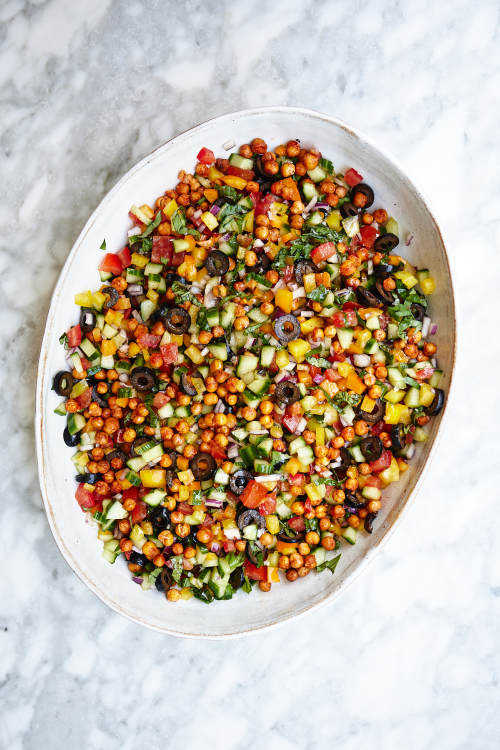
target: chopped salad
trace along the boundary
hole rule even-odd
[[[271,150],[259,137],[226,158],[217,158],[208,147],[200,150],[194,172],[179,171],[177,184],[150,205],[131,206],[127,243],[116,252],[101,244],[100,289],[76,294],[80,319],[59,339],[67,350],[68,369],[55,374],[52,388],[64,399],[55,411],[66,418],[63,441],[75,449],[76,501],[97,523],[105,560],[124,559],[135,583],[164,592],[168,601],[230,599],[238,589],[270,591],[274,584],[337,568],[342,543],[355,544],[360,533],[372,533],[383,505],[383,490],[406,472],[417,443],[428,440],[427,423],[442,410],[444,399],[427,299],[436,289],[430,271],[413,267],[397,251],[400,244],[398,222],[376,203],[374,192],[355,168],[339,171],[319,151],[292,140]]]

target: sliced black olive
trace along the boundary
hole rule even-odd
[[[436,388],[434,398],[431,404],[427,407],[425,411],[428,416],[434,416],[438,415],[441,411],[444,405],[445,396],[443,389]]]
[[[257,254],[257,263],[255,267],[255,272],[261,274],[265,274],[269,269],[271,265],[271,261],[264,251]]]
[[[171,469],[166,470],[166,485],[169,490],[172,490],[175,481],[177,477],[177,472]]]
[[[294,266],[294,273],[296,281],[299,285],[303,286],[303,276],[306,274],[319,272],[318,267],[312,261],[303,259],[296,262]]]
[[[259,154],[254,160],[254,170],[258,176],[268,179],[269,176],[267,174],[264,169],[263,162],[262,163],[262,158]]]
[[[352,217],[358,215],[358,210],[354,204],[350,202],[346,202],[341,205],[340,210],[342,217],[345,218]]]
[[[170,513],[165,506],[160,505],[152,509],[149,515],[149,519],[153,525],[158,531],[166,529],[170,524]]]
[[[354,494],[346,490],[345,494],[345,498],[343,504],[355,510],[361,509],[365,506],[365,502],[358,500]]]
[[[290,528],[290,536],[283,532],[277,533],[277,538],[281,541],[293,543],[303,540],[303,535],[297,532],[294,533]]]
[[[369,307],[377,307],[381,306],[381,300],[374,294],[363,286],[359,286],[356,290],[356,296],[359,303],[364,306]]]
[[[118,301],[119,297],[119,293],[115,288],[111,286],[107,286],[101,290],[103,294],[107,295],[110,298],[104,302],[104,309],[108,309],[114,306]]]
[[[261,528],[264,528],[265,524],[264,516],[261,515],[258,510],[254,509],[246,509],[240,513],[237,519],[237,523],[240,530],[242,530],[247,526],[254,524]]]
[[[161,573],[157,577],[155,581],[155,585],[157,589],[161,592],[165,592],[169,590],[173,583],[173,579],[171,571],[168,567],[163,567]]]
[[[382,302],[388,305],[392,305],[394,302],[394,296],[391,291],[385,289],[383,285],[383,280],[378,280],[375,284],[375,290],[378,297]]]
[[[423,322],[426,312],[426,310],[424,306],[418,303],[413,303],[410,308],[414,319]]]
[[[73,387],[74,381],[72,373],[67,371],[60,371],[53,377],[53,384],[52,389],[59,395],[65,397],[69,396]]]
[[[391,427],[391,431],[390,435],[393,448],[397,451],[399,451],[405,448],[410,441],[411,443],[412,437],[405,430],[403,424],[396,424]]]
[[[189,465],[196,481],[206,481],[212,477],[216,469],[216,463],[212,456],[208,453],[200,452],[189,461]]]
[[[365,411],[359,408],[357,413],[359,418],[369,423],[373,423],[377,422],[384,416],[385,410],[384,404],[378,399],[372,411],[370,412]]]
[[[334,467],[333,470],[339,480],[343,480],[347,474],[347,470],[352,462],[352,458],[350,453],[346,448],[342,447],[340,450],[340,457],[341,462],[338,466]]]
[[[265,194],[270,192],[272,185],[272,183],[270,179],[258,176],[257,181],[259,185],[259,189],[261,193],[265,195]]]
[[[373,531],[373,523],[377,515],[377,512],[372,512],[367,514],[364,521],[364,528],[367,533],[371,534]]]
[[[87,333],[93,330],[96,326],[96,316],[93,310],[88,308],[82,308],[80,315],[80,328],[83,333]]]
[[[229,578],[229,582],[233,589],[236,590],[240,588],[244,583],[245,579],[244,570],[242,566],[240,566],[231,573]]]
[[[150,441],[150,438],[143,436],[144,437],[139,437],[135,439],[131,445],[131,455],[135,457],[141,455],[137,451],[138,448],[142,445]]]
[[[84,483],[93,485],[101,479],[101,474],[97,473],[82,473],[84,474],[79,474],[75,476],[75,480],[79,483]]]
[[[276,401],[285,404],[291,404],[299,400],[301,396],[299,389],[296,384],[287,381],[283,381],[276,385],[275,394]]]
[[[129,562],[136,565],[143,567],[147,564],[148,560],[146,556],[140,553],[136,552],[132,550],[130,553]]]
[[[210,276],[223,276],[229,269],[229,257],[219,250],[214,250],[210,252],[205,261],[205,268]]]
[[[378,277],[385,277],[393,273],[398,267],[393,264],[386,262],[382,262],[373,266],[373,274]]]
[[[359,183],[353,188],[352,193],[352,200],[355,206],[356,204],[355,198],[357,194],[365,196],[366,200],[362,206],[359,207],[363,208],[367,208],[373,204],[374,200],[374,192],[372,188],[368,185],[364,183]]]
[[[179,467],[177,467],[177,459],[179,458],[179,454],[174,450],[170,449],[172,450],[166,450],[165,453],[170,457],[172,464],[171,462],[171,467],[174,471],[175,470]]]
[[[253,475],[248,471],[242,469],[237,471],[230,476],[229,485],[230,490],[236,495],[242,494],[247,484],[253,479]]]
[[[70,447],[74,447],[78,444],[80,439],[78,433],[72,435],[66,426],[63,432],[63,439],[66,445]]]
[[[115,459],[119,459],[122,461],[122,465],[126,463],[128,457],[122,450],[116,449],[105,455],[105,461],[110,462]]]
[[[192,382],[193,377],[200,379],[202,379],[202,375],[196,371],[191,374],[183,373],[181,377],[181,387],[185,394],[192,396],[195,396],[197,393],[196,389]]]
[[[184,309],[179,307],[177,308],[167,308],[162,316],[165,326],[169,332],[178,335],[184,334],[188,331],[191,324],[191,319],[189,313]]]
[[[147,367],[141,366],[142,367],[137,367],[131,372],[130,377],[131,384],[136,390],[143,391],[148,391],[152,390],[156,383],[156,377],[153,370]]]
[[[246,554],[248,558],[253,564],[257,566],[259,565],[259,561],[253,552],[253,551],[250,545],[247,545],[246,552]],[[264,561],[267,557],[267,553],[264,549],[262,552],[263,559]]]
[[[360,443],[360,448],[363,455],[365,459],[369,462],[377,460],[380,456],[382,452],[383,448],[381,440],[378,436],[369,436],[362,439]]]
[[[103,398],[103,396],[98,392],[97,387],[95,384],[92,389],[92,401],[93,401],[103,408],[107,408],[108,407],[107,400]]]
[[[399,238],[395,234],[391,233],[386,233],[381,235],[375,240],[374,245],[374,249],[376,252],[387,253],[396,247],[399,243]]]
[[[296,339],[299,338],[301,332],[299,323],[295,317],[289,313],[276,319],[273,325],[276,336],[281,343],[287,343]]]

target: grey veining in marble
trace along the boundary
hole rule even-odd
[[[220,2],[133,0],[4,0],[0,3],[1,287],[0,408],[1,431],[0,704],[0,747],[8,750],[195,747],[246,750],[257,742],[274,750],[320,749],[497,750],[500,746],[500,648],[499,441],[498,330],[500,216],[499,137],[500,42],[498,4],[492,0],[438,2],[423,0]],[[41,505],[36,475],[32,421],[36,362],[51,292],[64,259],[90,213],[121,174],[154,147],[197,122],[220,113],[261,104],[295,104],[330,112],[356,125],[397,156],[435,208],[447,237],[458,298],[460,345],[455,394],[439,449],[420,495],[376,562],[333,606],[267,635],[226,643],[184,642],[145,631],[107,610],[70,571],[53,542]]]

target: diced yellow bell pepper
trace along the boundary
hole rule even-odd
[[[192,589],[187,587],[185,587],[181,589],[181,599],[184,600],[188,600],[194,596]]]
[[[311,348],[310,344],[306,341],[302,339],[297,339],[288,343],[288,349],[289,351],[298,363],[303,361],[307,353]]]
[[[320,317],[313,316],[302,321],[300,325],[302,333],[306,335],[313,332],[317,328],[323,328],[323,321]]]
[[[279,570],[277,567],[273,567],[269,566],[267,568],[267,582],[270,583],[280,583]]]
[[[140,348],[137,344],[136,342],[131,342],[133,343],[130,343],[128,352],[129,356],[134,356],[138,354],[140,350]]]
[[[146,362],[149,361],[150,357],[150,353],[149,350],[143,348],[141,351],[143,357]]]
[[[403,400],[406,394],[406,390],[400,389],[395,388],[390,390],[385,394],[384,399],[390,403],[396,404]]]
[[[375,406],[376,402],[367,395],[365,395],[361,404],[361,409],[366,412],[371,413],[373,410]]]
[[[212,231],[218,226],[218,221],[215,215],[209,212],[210,211],[206,211],[201,214],[201,219],[206,226]]]
[[[183,336],[180,334],[171,334],[170,337],[170,342],[168,343],[175,343],[179,345],[180,347],[183,343]]]
[[[144,204],[140,206],[140,210],[144,215],[148,217],[149,221],[151,221],[155,215],[153,210],[149,205],[145,204]]]
[[[325,444],[325,439],[326,435],[325,433],[325,429],[322,425],[318,425],[315,429],[316,437],[316,445],[319,446],[324,446]]]
[[[288,365],[290,361],[288,351],[283,348],[276,353],[275,358],[277,366],[282,369]]]
[[[352,370],[348,375],[346,379],[346,385],[349,390],[353,391],[359,395],[365,391],[367,386],[363,382],[356,372]]]
[[[74,300],[75,304],[84,307],[92,307],[93,305],[92,294],[89,289],[89,291],[80,294],[76,294]]]
[[[210,181],[221,180],[224,178],[224,174],[218,170],[217,170],[215,166],[210,166],[208,177]]]
[[[203,355],[202,357],[200,350],[194,345],[192,344],[185,350],[185,354],[196,364],[201,364],[203,360]]]
[[[114,341],[110,340],[103,340],[101,344],[101,354],[104,356],[111,356],[115,354],[117,347]]]
[[[383,471],[378,475],[382,481],[385,486],[399,480],[400,473],[398,464],[395,458],[392,456],[391,464],[388,468]]]
[[[338,365],[338,372],[342,377],[346,377],[353,371],[353,367],[350,363],[346,362],[339,362]]]
[[[308,497],[312,501],[321,501],[325,495],[326,488],[325,485],[315,485],[311,483],[305,486],[305,491]]]
[[[364,347],[372,336],[372,332],[367,329],[363,329],[358,332],[357,331],[354,335],[357,340],[360,346],[364,348]]]
[[[292,474],[298,474],[300,466],[300,462],[297,458],[293,457],[287,461],[284,467],[285,473]]]
[[[434,398],[435,393],[433,388],[427,383],[421,383],[419,394],[419,406],[429,406],[432,402]]]
[[[272,534],[278,534],[280,527],[279,519],[277,515],[268,515],[265,519],[267,530]]]
[[[128,398],[117,398],[115,404],[116,402],[116,406],[122,408],[126,408],[128,404]]]
[[[276,548],[279,553],[283,555],[289,555],[297,550],[297,543],[289,542],[285,542],[278,539],[277,541]]]
[[[197,274],[197,271],[193,256],[191,255],[186,255],[183,261],[177,270],[178,275],[190,281],[194,281]]]
[[[293,293],[288,289],[277,289],[275,296],[275,302],[276,306],[280,307],[284,312],[288,314],[292,312]]]
[[[146,264],[147,266],[148,260],[149,260],[147,256],[139,254],[140,253],[132,253],[131,257],[131,261],[134,266],[138,268],[144,268]]]
[[[140,208],[134,205],[133,204],[130,208],[129,212],[138,218],[140,222],[147,225],[150,221],[150,216],[143,211],[141,206]]]
[[[131,306],[130,299],[129,299],[125,297],[120,297],[115,306],[116,310],[122,310],[129,309]]]
[[[384,420],[387,424],[399,424],[397,423],[408,424],[410,421],[410,409],[405,405],[400,403],[392,404],[389,401],[386,405]]]
[[[247,184],[247,180],[237,176],[233,175],[223,175],[222,180],[225,184],[229,186],[239,190],[243,190]]]
[[[197,266],[201,265],[206,259],[208,253],[206,249],[202,247],[195,247],[192,252],[192,255]]]
[[[320,389],[324,392],[331,398],[337,393],[339,389],[338,385],[334,382],[327,379],[324,379],[319,385]]]
[[[175,199],[171,199],[165,206],[163,210],[163,214],[168,218],[170,218],[175,212],[178,208],[178,205]]]
[[[341,218],[342,220],[341,214],[339,210],[332,210],[325,220],[330,229],[340,231],[341,227]]]
[[[306,294],[312,291],[317,287],[316,280],[316,275],[313,273],[303,274],[303,284]]]
[[[204,191],[204,197],[211,203],[215,202],[217,200],[218,196],[218,191],[214,189],[207,189],[205,190]]]
[[[151,488],[157,488],[166,486],[166,473],[164,469],[144,469],[140,471],[140,475],[141,481],[144,487]]]
[[[424,294],[429,295],[435,292],[436,286],[435,280],[431,275],[421,281],[420,285],[422,290]]]
[[[179,499],[181,502],[188,501],[190,497],[190,492],[188,487],[184,485],[181,485],[178,491]]]
[[[178,472],[177,476],[179,480],[182,484],[188,485],[192,483],[194,480],[194,476],[191,470],[192,469],[187,469],[187,470],[179,472]]]
[[[149,289],[145,296],[153,302],[157,302],[159,295],[156,291],[157,290]]]
[[[246,214],[245,214],[243,222],[243,231],[248,232],[253,232],[254,226],[254,211],[253,209]]]
[[[418,278],[408,271],[399,271],[393,274],[398,279],[409,289],[415,286],[418,282]]]

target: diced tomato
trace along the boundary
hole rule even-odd
[[[291,475],[288,476],[288,481],[290,485],[295,486],[300,486],[304,483],[305,479],[305,478],[304,474],[298,473],[297,474]]]
[[[282,423],[287,429],[289,432],[293,433],[296,431],[299,424],[302,418],[300,415],[289,415],[285,414],[283,418]]]
[[[295,516],[288,519],[288,523],[289,527],[295,531],[300,532],[305,530],[305,519],[301,516]]]
[[[276,509],[276,498],[269,494],[259,505],[259,513],[264,516],[274,513]]]
[[[155,263],[166,262],[164,263],[170,264],[172,260],[173,250],[173,245],[172,241],[168,236],[157,235],[153,236],[152,245],[151,261]]]
[[[191,505],[189,503],[185,502],[181,502],[176,505],[176,510],[184,514],[185,515],[191,514],[191,513],[193,509]]]
[[[154,397],[152,404],[155,409],[159,409],[171,400],[170,399],[164,392],[158,392]]]
[[[358,320],[357,318],[356,311],[354,310],[345,310],[344,313],[347,326],[353,327],[357,325]]]
[[[127,319],[129,318],[132,312],[132,309],[130,308],[127,309],[122,311],[123,313],[124,318]]]
[[[82,370],[85,370],[89,369],[90,365],[90,364],[89,360],[85,357],[84,356],[80,356],[80,360],[82,365]]]
[[[131,255],[129,247],[125,247],[117,253],[121,261],[123,268],[128,268],[131,264]]]
[[[378,436],[384,429],[385,425],[383,420],[381,420],[373,425],[371,429],[371,433],[376,436]]]
[[[212,165],[215,160],[215,156],[213,151],[205,147],[203,147],[199,152],[197,156],[197,160],[202,163],[208,165]]]
[[[175,267],[180,266],[184,261],[184,260],[186,253],[183,251],[179,252],[177,252],[173,253],[171,261],[171,265]]]
[[[428,378],[432,376],[435,368],[429,365],[415,371],[415,379],[420,381]]]
[[[72,348],[72,347],[76,347],[80,345],[82,339],[82,335],[80,325],[78,324],[70,328],[67,332],[68,342],[68,346]]]
[[[283,272],[283,279],[285,283],[287,283],[293,279],[294,275],[294,267],[295,266],[291,265],[290,266],[286,266]]]
[[[265,566],[258,567],[249,561],[247,559],[244,564],[244,572],[247,577],[251,580],[260,581],[267,581],[267,567]]]
[[[225,460],[226,458],[226,453],[223,448],[221,448],[216,442],[211,442],[209,452],[216,461]]]
[[[258,191],[253,191],[249,193],[250,200],[251,199],[254,206],[255,207],[261,198],[261,193]]]
[[[267,214],[272,204],[276,199],[274,195],[269,193],[257,203],[255,210],[255,217],[256,217],[262,214]]]
[[[310,513],[313,509],[312,503],[311,502],[309,498],[308,497],[304,503],[304,508],[306,513]]]
[[[141,230],[145,228],[145,226],[136,215],[129,211],[128,215],[131,220],[135,226],[137,226],[142,229]]]
[[[313,378],[317,375],[322,375],[322,369],[319,367],[315,365],[311,364],[309,364],[309,371],[312,378]]]
[[[160,341],[160,336],[147,333],[141,335],[137,338],[137,342],[141,348],[149,349],[148,348],[154,349],[159,343]]]
[[[79,405],[80,409],[86,409],[90,405],[92,398],[92,392],[91,388],[88,388],[80,394],[76,399]]]
[[[98,495],[97,497],[95,490],[91,491],[85,488],[85,483],[80,483],[77,488],[75,493],[75,497],[82,510],[85,511],[95,508],[98,506],[102,507],[102,501]]]
[[[209,527],[215,523],[215,519],[209,514],[206,514],[205,518],[201,524],[202,527]]]
[[[253,181],[255,174],[252,170],[243,169],[232,165],[229,165],[228,169],[226,174],[231,175],[238,176],[248,181]]]
[[[362,240],[362,244],[367,248],[372,248],[375,241],[379,233],[377,229],[372,225],[364,226],[361,227],[360,232]]]
[[[133,524],[141,522],[145,518],[147,514],[147,505],[143,500],[138,500],[136,505],[131,513],[131,523]]]
[[[350,311],[354,310],[354,311],[362,307],[359,303],[352,301],[347,301],[349,302],[345,302],[342,306],[343,311]]]
[[[107,253],[99,265],[98,269],[103,272],[110,273],[116,276],[120,275],[123,268],[122,262],[120,258],[117,254]]]
[[[235,551],[235,544],[233,540],[225,540],[223,544],[224,550],[226,553]]]
[[[171,343],[160,346],[160,350],[163,360],[164,364],[171,364],[177,362],[178,358],[178,343]]]
[[[299,402],[294,402],[286,408],[286,414],[295,416],[298,415],[302,416],[302,408]]]
[[[388,450],[384,450],[381,455],[377,460],[370,462],[370,468],[372,472],[378,473],[388,468],[391,464],[392,457],[392,453]]]
[[[378,488],[382,488],[382,482],[380,478],[378,477],[373,476],[369,476],[365,478],[365,483],[364,481],[365,486],[370,486]]]
[[[241,502],[248,508],[253,509],[258,507],[260,503],[268,493],[267,489],[261,483],[251,480],[246,486],[240,497]]]
[[[344,179],[347,184],[351,187],[353,187],[362,182],[363,178],[355,169],[351,168],[346,171],[344,175]]]
[[[330,320],[332,325],[336,328],[343,328],[346,323],[345,314],[341,311],[337,311],[331,316]]]
[[[334,242],[326,242],[314,248],[311,253],[311,258],[314,263],[318,263],[327,259],[331,257],[336,254],[337,250]]]
[[[326,379],[332,382],[338,382],[342,377],[338,372],[338,370],[331,368],[332,369],[327,369],[324,374],[325,374]]]
[[[137,501],[138,497],[139,491],[138,487],[134,486],[132,486],[122,491],[122,501],[123,502],[128,499],[132,499],[136,501]]]

